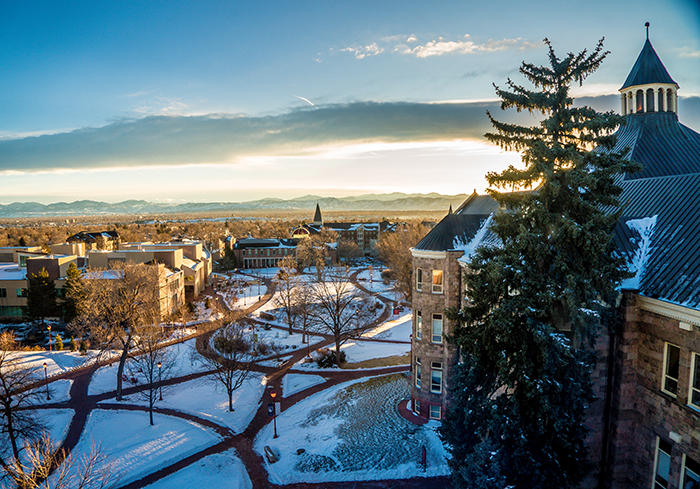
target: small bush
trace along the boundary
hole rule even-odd
[[[75,340],[73,336],[71,336],[69,344],[69,348],[71,352],[75,352],[77,350],[77,346]]]
[[[330,350],[325,350],[321,355],[320,354],[316,360],[317,365],[321,368],[330,368],[336,365],[336,356],[334,351]],[[346,355],[344,351],[340,351],[340,359],[341,363],[345,363],[346,359]]]
[[[81,340],[80,344],[79,349],[81,355],[87,355],[88,347],[88,345],[86,341],[85,340]]]
[[[60,335],[57,334],[56,336],[55,343],[55,348],[58,352],[59,351],[63,350],[64,346],[63,341]]]
[[[211,302],[209,297],[208,296],[205,300],[205,308],[210,309],[211,307]]]

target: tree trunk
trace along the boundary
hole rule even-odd
[[[335,354],[336,358],[336,363],[339,368],[341,364],[340,355],[340,340],[336,338],[336,342],[335,340],[336,346],[336,350]]]
[[[128,354],[128,348],[124,348],[120,357],[118,367],[117,376],[116,401],[122,401],[122,380],[124,369],[125,364]]]
[[[19,450],[17,444],[17,436],[13,426],[13,414],[11,405],[11,401],[5,401],[4,405],[5,404],[4,408],[7,426],[7,432],[10,439],[12,451],[14,456],[15,462],[19,463]]]
[[[232,389],[228,389],[229,410],[229,412],[233,412],[234,410],[232,402],[232,397],[233,391]]]

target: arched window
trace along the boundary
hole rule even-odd
[[[658,92],[658,99],[657,97],[658,105],[658,111],[663,113],[664,109],[664,91],[661,87]]]
[[[621,99],[622,111],[622,115],[627,115],[628,112],[627,107],[627,97],[624,93]]]
[[[646,111],[649,112],[654,112],[654,90],[650,88],[646,90]]]
[[[671,89],[668,89],[666,93],[666,110],[670,112],[673,111],[673,93]]]
[[[627,105],[629,113],[634,113],[634,103],[633,96],[632,92],[629,92],[628,95],[628,105]]]
[[[641,89],[636,91],[636,113],[640,113],[644,112],[644,93]]]

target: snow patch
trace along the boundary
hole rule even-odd
[[[621,287],[624,289],[638,290],[640,286],[641,280],[646,270],[649,258],[653,250],[651,244],[658,215],[653,215],[655,216],[639,219],[630,220],[625,223],[629,228],[638,234],[640,238],[636,243],[638,245],[635,253],[627,263],[629,271],[635,275],[627,279],[623,280]]]
[[[458,237],[454,238],[453,247],[454,250],[461,250],[465,252],[458,260],[462,262],[468,262],[476,249],[481,243],[491,225],[492,219],[492,215],[490,215],[484,222],[473,238],[466,243]]]

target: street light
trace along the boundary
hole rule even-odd
[[[278,438],[278,436],[276,426],[276,418],[277,412],[276,406],[274,402],[276,395],[276,393],[274,389],[270,392],[270,395],[273,401],[273,407],[274,411],[273,420],[274,430],[274,434],[273,438]]]
[[[161,401],[163,400],[162,395],[162,390],[161,375],[161,371],[162,363],[159,361],[157,365],[158,366],[159,380],[159,400]]]
[[[48,335],[49,347],[51,353],[52,350],[51,331],[51,325],[47,325]]]
[[[47,400],[50,400],[49,388],[48,386],[47,367],[47,363],[45,362],[44,361],[43,366],[45,373],[45,380],[46,390]]]

